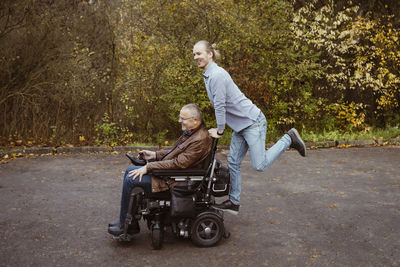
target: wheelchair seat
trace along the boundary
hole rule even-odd
[[[203,179],[208,173],[211,169],[211,164],[214,160],[217,147],[218,139],[213,138],[212,146],[210,151],[207,157],[203,161],[202,168],[197,168],[175,169],[170,169],[166,170],[156,169],[152,170],[152,174],[158,177],[165,178],[171,178],[177,181],[192,180],[196,180],[198,181]]]

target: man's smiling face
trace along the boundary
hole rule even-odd
[[[206,70],[213,60],[213,56],[212,52],[207,52],[205,45],[201,43],[194,45],[193,51],[194,59],[198,67],[203,69]]]

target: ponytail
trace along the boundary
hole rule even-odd
[[[213,60],[216,60],[221,58],[221,55],[217,47],[216,43],[213,43],[211,46],[212,51],[213,55]]]

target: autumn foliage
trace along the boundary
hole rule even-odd
[[[396,3],[388,5],[383,1],[352,1],[224,0],[146,0],[142,1],[122,0],[61,0],[57,1],[37,0],[6,0],[0,2],[0,142],[5,145],[14,140],[51,145],[74,144],[99,144],[114,145],[144,142],[160,143],[176,137],[181,131],[176,122],[180,107],[191,102],[198,104],[203,111],[206,123],[211,127],[215,124],[213,109],[207,98],[201,73],[193,63],[192,48],[196,41],[204,39],[217,43],[222,55],[219,64],[229,71],[239,87],[267,115],[269,131],[279,135],[291,127],[315,133],[334,130],[346,132],[364,130],[369,127],[394,126],[400,124],[400,79],[399,18],[395,16],[400,10]]]

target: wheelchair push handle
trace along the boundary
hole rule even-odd
[[[212,137],[212,151],[215,151],[216,150],[219,138],[216,138]]]

